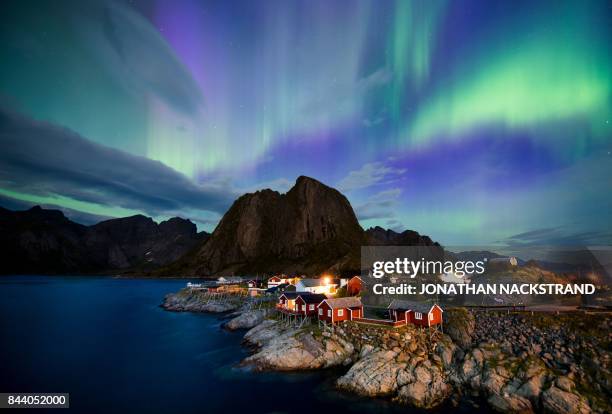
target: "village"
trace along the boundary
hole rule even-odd
[[[472,306],[440,304],[433,300],[417,302],[387,298],[387,302],[372,305],[366,291],[372,287],[360,276],[337,278],[328,275],[312,278],[279,274],[268,278],[223,277],[201,283],[188,283],[186,288],[165,297],[162,307],[172,311],[223,313],[221,328],[233,331],[245,330],[243,342],[254,351],[239,364],[258,371],[298,371],[345,367],[335,384],[337,389],[368,397],[384,397],[419,408],[431,408],[446,404],[451,407],[466,394],[483,398],[494,411],[509,413],[532,413],[541,411],[560,414],[609,412],[609,352],[606,348],[612,321],[607,313],[590,309],[568,311],[560,314],[558,309],[547,311],[526,311],[522,306]]]
[[[274,305],[278,318],[286,324],[301,327],[307,324],[316,322],[319,326],[326,325],[333,326],[340,322],[351,321],[356,323],[392,327],[399,327],[411,324],[417,327],[443,331],[443,310],[440,304],[393,299],[385,309],[386,318],[366,316],[361,298],[364,288],[364,282],[361,276],[354,276],[350,278],[334,278],[325,274],[319,278],[307,278],[303,276],[289,276],[281,274],[265,279],[246,279],[236,276],[220,277],[212,285],[187,283],[187,289],[202,291],[212,303],[242,296],[256,298],[253,302],[259,305],[276,301]]]

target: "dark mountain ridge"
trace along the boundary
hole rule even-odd
[[[55,274],[59,273],[80,274],[149,269],[164,265],[178,259],[200,242],[206,239],[208,233],[198,233],[195,225],[191,221],[179,218],[173,218],[158,224],[150,218],[140,215],[103,221],[93,226],[86,226],[70,221],[60,210],[49,210],[36,206],[26,211],[11,211],[0,207],[0,249],[4,256],[0,273],[7,274],[23,274],[28,273]]]
[[[361,245],[438,245],[429,238],[410,230],[399,233],[377,227],[363,231],[347,198],[338,191],[312,178],[301,176],[286,194],[267,189],[240,196],[225,214],[212,234],[197,233],[196,226],[189,220],[173,218],[158,224],[150,218],[142,215],[106,220],[89,227],[70,221],[61,211],[43,209],[37,206],[25,211],[12,211],[0,208],[0,248],[5,256],[0,273],[7,274],[62,274],[114,273],[157,276],[197,276],[204,277],[222,274],[249,274],[278,272],[312,274],[329,271],[339,274],[359,273]]]
[[[439,246],[438,242],[433,242],[429,236],[421,235],[417,232],[412,230],[406,230],[400,233],[390,229],[385,229],[379,226],[368,228],[366,231],[370,245],[387,245],[410,246]]]

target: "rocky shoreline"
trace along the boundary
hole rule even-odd
[[[349,370],[335,382],[339,389],[369,397],[385,397],[397,402],[421,408],[433,408],[447,401],[457,402],[462,395],[483,397],[494,410],[506,413],[612,413],[612,377],[610,373],[610,329],[612,322],[608,316],[574,314],[562,316],[469,312],[462,308],[445,311],[445,334],[438,332],[433,335],[412,326],[393,329],[345,322],[332,329],[309,325],[300,329],[289,327],[274,319],[272,308],[250,310],[239,302],[217,306],[198,304],[197,295],[181,292],[166,296],[162,307],[174,311],[225,312],[235,311],[224,325],[228,330],[249,329],[244,336],[244,343],[255,351],[240,364],[256,370],[290,371],[323,369],[343,365]]]

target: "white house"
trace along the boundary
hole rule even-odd
[[[325,277],[318,279],[309,279],[307,278],[299,280],[296,285],[296,292],[308,292],[318,294],[324,294],[326,295],[335,293],[335,292],[339,284],[334,283],[332,279],[327,277]]]
[[[224,277],[222,276],[217,279],[217,283],[224,284],[238,284],[242,282],[244,278],[237,276],[228,276]]]

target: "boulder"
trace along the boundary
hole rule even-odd
[[[276,337],[280,335],[283,330],[279,323],[275,320],[268,319],[263,321],[262,323],[254,327],[248,331],[244,336],[244,341],[248,344],[255,346],[260,347],[266,344],[271,340]]]
[[[461,367],[461,374],[464,380],[468,380],[474,377],[480,373],[479,365],[475,359],[472,355],[467,355]]]
[[[444,379],[440,370],[435,366],[430,368],[427,375],[421,374],[421,378],[430,382],[422,382],[417,375],[415,381],[401,387],[398,392],[395,400],[399,402],[406,403],[421,408],[431,408],[440,404],[450,395],[452,388]]]
[[[492,370],[487,370],[483,375],[483,380],[480,386],[489,394],[499,394],[506,382],[505,378],[502,377]]]
[[[257,370],[274,370],[278,371],[309,370],[341,365],[352,355],[354,348],[329,339],[316,340],[311,333],[297,330],[289,330],[267,341],[259,351],[243,361],[243,365],[253,366]]]
[[[499,394],[494,394],[489,397],[487,401],[491,407],[500,412],[518,414],[530,414],[534,412],[531,404],[529,400],[523,397],[517,395]]]
[[[444,330],[456,344],[465,349],[469,348],[471,346],[475,325],[475,320],[474,315],[465,309],[461,308],[450,310],[444,313]]]
[[[579,395],[564,391],[554,386],[542,393],[542,404],[544,412],[554,414],[587,414],[591,412],[591,410],[585,398]]]
[[[421,364],[415,368],[414,373],[418,382],[420,382],[426,385],[432,382],[432,376],[429,370],[422,364]]]
[[[238,303],[232,301],[213,303],[208,303],[202,299],[200,295],[196,291],[192,292],[186,289],[184,289],[176,293],[166,295],[161,306],[165,309],[171,311],[220,313],[232,311],[238,309]]]
[[[573,381],[571,380],[567,377],[558,377],[555,382],[555,385],[560,389],[567,392],[572,392],[575,386]]]
[[[451,368],[453,364],[453,356],[457,350],[457,346],[453,343],[451,338],[447,335],[443,335],[436,345],[436,351],[438,355],[441,359],[443,366],[447,369]]]
[[[261,323],[267,315],[268,311],[266,310],[255,310],[251,311],[247,311],[232,319],[225,324],[225,327],[230,330],[245,329],[249,329]]]
[[[405,368],[406,364],[399,364],[394,361],[395,353],[391,351],[379,351],[370,353],[364,358],[355,363],[348,372],[337,381],[337,386],[342,389],[354,392],[361,395],[368,396],[382,396],[391,394],[397,390],[397,381],[398,373]]]

